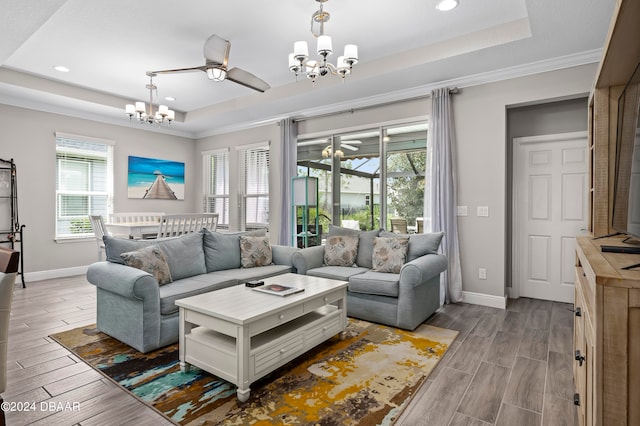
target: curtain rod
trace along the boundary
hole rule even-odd
[[[422,95],[403,99],[399,100],[391,101],[375,104],[354,108],[321,114],[305,117],[296,118],[292,118],[293,123],[299,122],[320,118],[348,113],[352,114],[356,112],[373,108],[382,107],[390,105],[422,99],[426,99],[432,97],[429,93],[428,95]],[[459,87],[454,87],[449,89],[449,94],[459,94]]]

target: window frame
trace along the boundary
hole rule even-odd
[[[271,153],[269,141],[259,143],[240,146],[236,147],[238,154],[239,186],[238,184],[239,216],[239,226],[240,230],[268,228],[269,222],[268,218],[270,206],[270,199],[269,195],[270,189],[270,166],[271,162],[270,155]],[[251,199],[257,199],[256,209],[260,209],[261,205],[266,207],[265,221],[247,221],[248,205]],[[251,152],[267,152],[266,170],[260,170],[256,163],[254,168],[247,168],[247,155]],[[267,181],[261,181],[257,183],[261,186],[254,191],[249,191],[247,179],[247,170],[256,170],[256,176],[263,174]],[[260,212],[256,210],[256,218]]]
[[[231,208],[230,185],[230,151],[229,148],[218,149],[202,152],[203,160],[204,180],[203,211],[209,213],[219,213],[219,218],[218,227],[224,229],[228,229],[230,225]],[[220,155],[224,155],[224,188],[222,192],[214,194],[212,184],[213,178],[212,174],[214,171],[212,167],[212,158]],[[223,199],[223,206],[226,206],[226,211],[220,211],[211,208],[214,203],[210,201]]]
[[[89,214],[100,214],[105,216],[113,212],[114,148],[116,143],[111,140],[59,132],[55,132],[55,171],[56,175],[55,184],[55,218],[54,241],[65,241],[91,238],[95,237],[88,218]],[[64,167],[65,161],[69,164],[81,164],[86,165],[85,170],[80,172],[84,181],[80,189],[73,186],[73,180],[69,180],[65,175],[74,172],[73,167]],[[70,214],[69,203],[63,201],[64,197],[84,197],[84,211],[74,214]],[[72,232],[73,225],[69,223],[66,233],[61,226],[63,222],[70,222],[75,219],[82,221],[76,225],[80,227],[79,232]],[[104,163],[105,172],[101,174],[96,174],[97,163]],[[91,145],[104,145],[105,150],[103,154],[97,150],[92,150]],[[102,209],[94,201],[101,196],[104,200]]]

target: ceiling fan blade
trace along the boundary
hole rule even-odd
[[[204,45],[203,53],[207,63],[211,63],[220,64],[226,68],[228,63],[228,58],[231,45],[229,41],[214,34],[207,39]]]
[[[177,73],[186,72],[201,71],[205,71],[205,73],[208,66],[206,65],[203,66],[184,68],[166,70],[150,71],[147,72],[147,75],[152,74],[164,74]]]
[[[359,148],[357,147],[352,146],[344,143],[342,143],[340,147],[340,148],[344,148],[353,151],[358,151]]]
[[[244,86],[261,92],[264,92],[270,88],[270,85],[261,79],[254,75],[246,71],[236,67],[228,70],[227,75],[227,79]]]

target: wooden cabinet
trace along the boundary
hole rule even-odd
[[[625,266],[640,263],[640,255],[601,252],[600,245],[623,245],[621,236],[599,239],[586,236],[578,237],[576,270],[574,314],[574,378],[576,389],[574,401],[578,406],[580,425],[640,425],[640,270],[623,270]]]

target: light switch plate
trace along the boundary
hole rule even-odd
[[[489,207],[487,206],[478,206],[477,209],[477,216],[482,217],[488,217],[489,215]]]
[[[457,216],[467,216],[468,214],[468,210],[467,206],[457,206]]]

